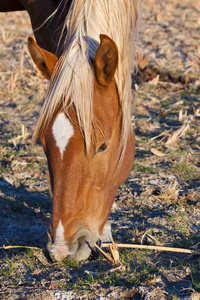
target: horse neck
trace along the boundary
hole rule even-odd
[[[63,23],[69,10],[72,0],[68,0],[66,4],[62,5],[63,1],[59,0],[42,0],[44,1],[38,0],[21,0],[21,2],[24,6],[28,13],[30,17],[32,28],[37,42],[39,46],[45,49],[50,52],[51,52],[60,56],[62,47],[62,39],[59,44],[60,35],[62,31]]]

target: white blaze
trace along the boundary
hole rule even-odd
[[[60,219],[60,221],[56,230],[56,235],[55,242],[54,244],[50,243],[52,242],[48,243],[47,247],[49,251],[50,256],[54,259],[58,261],[62,261],[64,259],[70,254],[71,254],[67,245],[66,244],[64,237],[64,229],[62,224]]]
[[[61,222],[61,219],[56,230],[56,238],[55,243],[56,245],[65,244],[64,233],[64,228]]]
[[[71,137],[73,136],[74,132],[73,127],[70,122],[66,117],[64,112],[63,112],[59,114],[54,122],[52,129],[53,134],[56,141],[56,144],[60,150],[61,156],[61,158],[63,158],[63,154],[68,143]]]

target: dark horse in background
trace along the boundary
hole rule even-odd
[[[68,13],[72,0],[68,0],[66,4],[63,5],[65,1],[57,0],[50,0],[46,1],[42,0],[0,0],[0,12],[21,11],[26,10],[29,15],[34,35],[39,46],[50,52],[55,53],[60,56],[62,50],[57,50],[62,48],[62,40],[60,43],[60,47],[58,47],[58,44],[63,24],[63,21]]]
[[[45,77],[50,80],[49,88],[36,127],[33,139],[39,138],[47,157],[52,193],[52,218],[48,233],[49,241],[47,247],[51,257],[56,260],[61,261],[66,258],[81,260],[87,259],[95,242],[100,238],[107,236],[111,239],[111,232],[107,220],[118,188],[128,176],[131,169],[135,151],[135,145],[134,134],[132,129],[130,112],[132,91],[131,86],[131,73],[134,69],[136,52],[135,47],[135,38],[137,34],[140,0],[4,0],[0,0],[0,12],[26,10],[29,15],[37,44],[32,37],[28,39],[28,48],[34,62]]]

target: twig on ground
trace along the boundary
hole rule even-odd
[[[41,253],[34,253],[34,255],[38,260],[41,264],[46,266],[50,265],[50,264],[43,254]]]
[[[115,268],[112,268],[102,273],[106,274],[113,273],[113,272],[123,270],[125,267],[122,265],[119,266]],[[99,275],[99,272],[96,272],[85,270],[85,273],[91,275]]]
[[[165,156],[165,153],[162,152],[154,148],[151,148],[151,152],[155,155],[159,157]]]
[[[200,251],[195,251],[188,249],[176,248],[172,247],[154,246],[146,245],[128,244],[116,244],[116,247],[121,248],[133,248],[150,250],[165,251],[170,252],[187,253],[191,254],[200,255]],[[108,247],[108,244],[102,244],[102,248],[104,248]]]
[[[120,262],[119,253],[115,243],[113,243],[109,245],[109,248],[110,252],[115,264],[118,264]]]
[[[106,253],[95,243],[94,246],[108,259],[113,265],[115,263],[113,258],[108,254]],[[108,248],[108,245],[107,246]]]
[[[170,130],[165,130],[165,131],[156,136],[152,137],[151,140],[152,142],[155,138],[156,139],[160,137],[164,136],[165,139],[168,134]]]
[[[162,246],[162,244],[160,244],[160,243],[156,238],[151,235],[146,231],[142,237],[141,241],[141,245],[143,245],[144,240],[145,236],[148,236],[150,239],[155,241],[155,245],[160,246]]]
[[[30,249],[37,250],[43,250],[41,248],[28,246],[4,246],[0,247],[0,249],[5,249],[5,250],[9,249],[22,248]]]
[[[173,144],[187,131],[190,127],[190,121],[186,121],[178,130],[174,132],[172,136],[168,139],[165,145],[168,147],[169,146],[172,144]]]
[[[158,240],[147,232],[147,234],[151,239],[155,241],[155,245],[159,246],[163,246]]]
[[[168,106],[166,110],[168,111],[177,106],[184,104],[183,100],[181,100],[179,101],[174,103]]]
[[[143,242],[145,237],[147,233],[147,231],[145,231],[145,232],[142,236],[141,241],[141,245],[143,245]]]

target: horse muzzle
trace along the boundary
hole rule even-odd
[[[89,256],[91,252],[91,248],[90,244],[91,240],[91,234],[89,230],[84,229],[80,229],[73,237],[71,243],[67,243],[63,240],[56,240],[53,244],[51,235],[50,235],[48,231],[48,239],[47,248],[50,256],[53,261],[58,261],[60,262],[68,258],[69,259],[74,259],[79,261],[84,260],[86,260]]]

